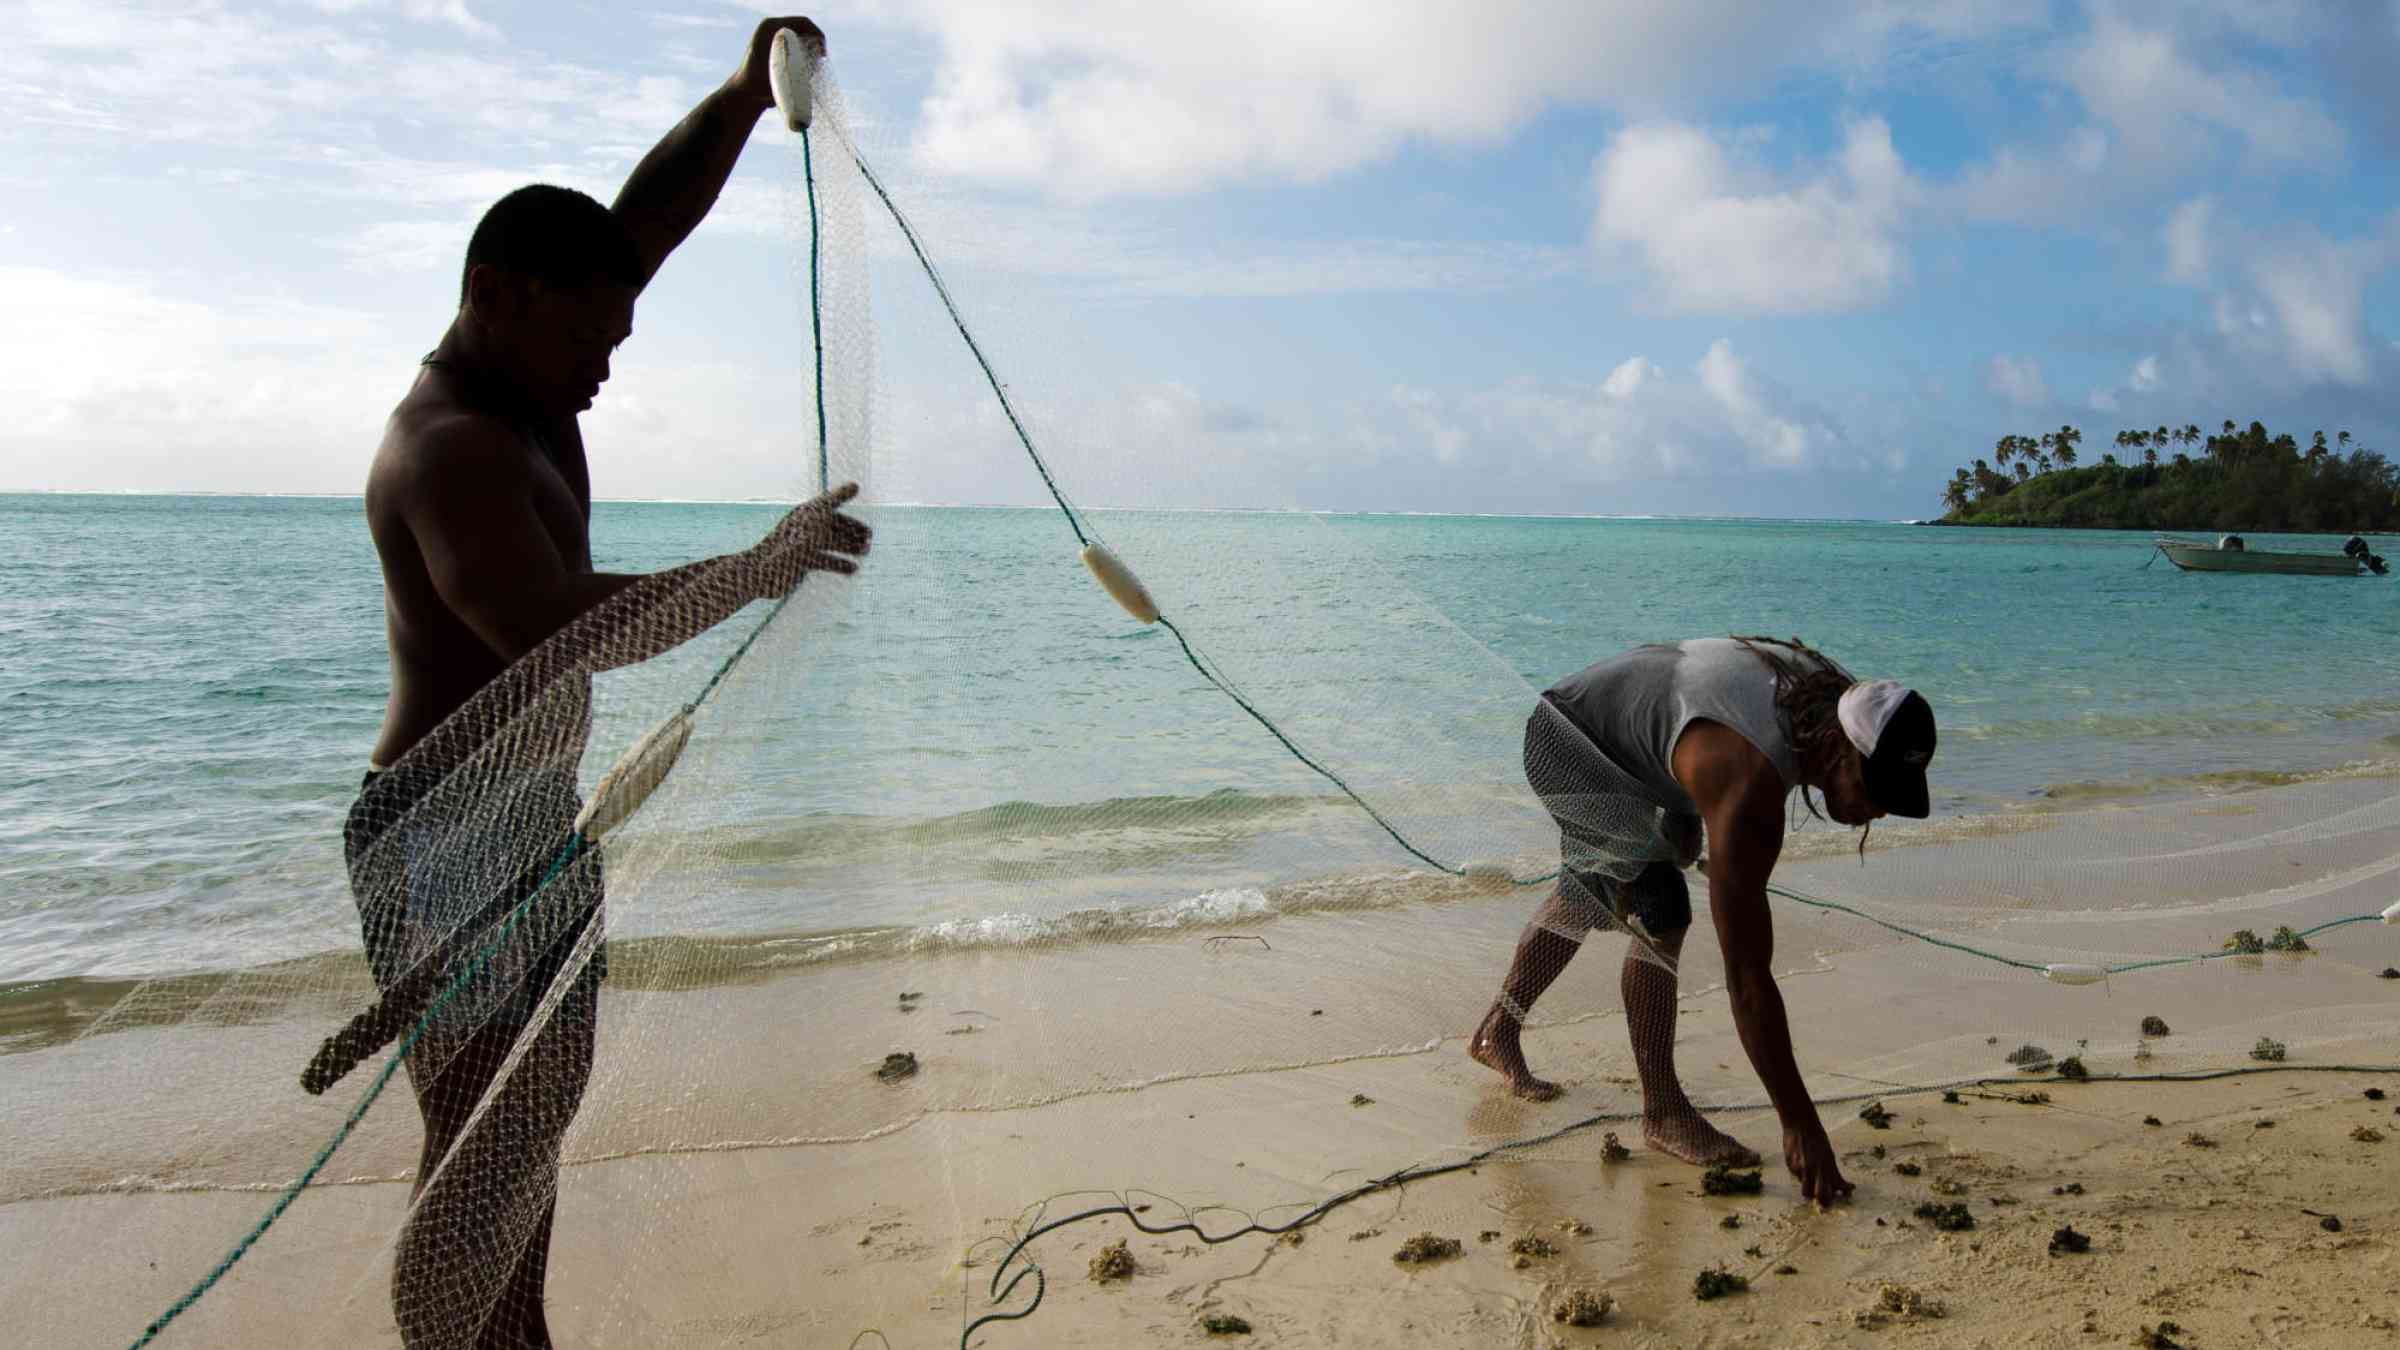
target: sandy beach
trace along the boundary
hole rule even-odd
[[[1858,1195],[1829,1214],[1801,1208],[1732,1026],[1705,931],[1687,954],[1677,1053],[1690,1091],[1770,1161],[1758,1196],[1703,1197],[1698,1170],[1642,1148],[1614,974],[1618,942],[1599,938],[1540,1007],[1527,1053],[1568,1092],[1547,1105],[1518,1100],[1463,1050],[1526,911],[1522,898],[1461,892],[1383,908],[1306,910],[1245,927],[1254,940],[1213,944],[1206,928],[1125,941],[941,951],[719,980],[652,980],[635,951],[615,966],[598,1076],[568,1146],[549,1299],[562,1344],[733,1346],[947,1346],[992,1305],[989,1280],[1013,1238],[1045,1220],[1121,1202],[1158,1227],[1187,1215],[1210,1235],[1281,1222],[1364,1181],[1564,1130],[1553,1139],[1347,1203],[1285,1240],[1141,1234],[1118,1216],[1069,1225],[1031,1246],[1048,1288],[1031,1319],[985,1326],[974,1346],[1430,1346],[1923,1344],[1937,1346],[2125,1344],[2146,1327],[2183,1346],[2399,1344],[2400,1077],[2337,1067],[2400,1064],[2400,943],[2372,922],[2327,931],[2314,949],[2142,971],[2079,989],[1805,906],[1779,908],[1779,963],[1801,1061]],[[15,1146],[0,1238],[15,1255],[5,1300],[28,1345],[125,1345],[253,1223],[365,1085],[301,1099],[289,1078],[353,989],[339,980],[282,1003],[112,1032],[9,1057],[11,1084],[52,1104]],[[2389,781],[2368,777],[1884,836],[1863,865],[1829,834],[1797,853],[1779,881],[1900,914],[2015,960],[2207,951],[2230,928],[2314,924],[2389,904],[2400,823]],[[415,1131],[399,1095],[380,1103],[325,1177],[160,1344],[397,1344],[385,1289]],[[2085,1061],[2095,1082],[2012,1072],[2003,1056],[2024,1041]],[[1553,1315],[1576,1289],[1614,1300],[1601,1327],[1566,1327]],[[1460,1243],[1457,1257],[1402,1265],[1393,1254],[1424,1232]],[[1692,1290],[1707,1267],[1747,1277],[1747,1291],[1703,1303]],[[1131,1278],[1093,1281],[1092,1257],[1124,1238]],[[2199,1083],[2103,1081],[2232,1068],[2276,1070]],[[1940,1232],[1917,1207],[1956,1203],[1973,1228]],[[887,1084],[873,1070],[902,1050],[919,1068]],[[2052,1235],[2071,1226],[2090,1250],[2052,1254]],[[1210,1337],[1207,1315],[1239,1317],[1251,1331]],[[2287,1047],[2280,1065],[2248,1057],[2261,1036]],[[1889,1129],[1859,1117],[1869,1100],[1889,1108]],[[1603,1159],[1611,1130],[1633,1155]]]

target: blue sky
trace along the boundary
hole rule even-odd
[[[2004,434],[2078,425],[2093,455],[2122,427],[2243,419],[2394,444],[2393,333],[2400,9],[2388,4],[1660,3],[1071,3],[1067,0],[845,0],[817,10],[862,144],[916,215],[1073,488],[1092,504],[1903,517],[1933,514],[1948,471]],[[0,401],[0,488],[355,492],[388,409],[450,317],[465,234],[490,199],[537,178],[611,195],[639,155],[736,62],[759,9],[712,0],[568,5],[479,0],[149,5],[0,2]],[[597,491],[617,497],[785,497],[799,487],[807,328],[793,278],[805,245],[786,213],[797,158],[768,118],[716,214],[654,284],[588,428]],[[876,259],[877,492],[899,500],[1032,502],[1039,491],[884,230],[829,241]]]

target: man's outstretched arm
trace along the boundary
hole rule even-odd
[[[790,27],[822,53],[825,39],[815,24],[804,17],[769,18],[757,26],[740,69],[707,96],[641,160],[610,208],[632,236],[641,255],[646,279],[654,277],[669,254],[698,226],[715,203],[760,115],[774,104],[766,65],[776,32]]]
[[[1739,1038],[1784,1126],[1786,1160],[1807,1199],[1826,1205],[1850,1191],[1797,1065],[1785,1008],[1773,971],[1774,934],[1766,887],[1782,845],[1785,794],[1779,775],[1757,751],[1725,731],[1723,751],[1694,776],[1693,795],[1703,811],[1711,844],[1708,874],[1712,917],[1719,936],[1730,999]]]

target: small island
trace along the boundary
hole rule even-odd
[[[2083,433],[2071,425],[2038,436],[2002,435],[1991,454],[1957,470],[1943,492],[1947,513],[1935,525],[2344,533],[2389,533],[2400,529],[2400,469],[2341,430],[2330,443],[2321,429],[2304,449],[2290,433],[2273,435],[2257,420],[2240,429],[2229,419],[2215,435],[2195,425],[2119,431],[2097,464],[2076,466]]]

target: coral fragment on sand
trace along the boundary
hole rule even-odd
[[[1515,1240],[1509,1248],[1512,1253],[1520,1256],[1540,1258],[1552,1257],[1558,1255],[1558,1249],[1546,1239],[1530,1233]]]
[[[1455,1239],[1437,1236],[1428,1231],[1408,1240],[1394,1253],[1393,1260],[1399,1263],[1427,1263],[1457,1257],[1461,1252],[1463,1246]]]
[[[1553,1320],[1575,1327],[1592,1327],[1600,1325],[1616,1305],[1613,1296],[1579,1287],[1566,1292],[1552,1308]]]
[[[2383,1141],[2384,1137],[2381,1132],[2370,1126],[2358,1125],[2352,1130],[2349,1137],[2354,1141],[2366,1143],[2379,1143]]]
[[[1696,1275],[1693,1289],[1695,1300],[1708,1301],[1747,1291],[1749,1284],[1747,1278],[1720,1266],[1703,1269]]]
[[[1355,1094],[1350,1100],[1350,1105],[1355,1108],[1362,1107],[1374,1104],[1374,1099],[1362,1093]]]
[[[2140,1031],[2143,1036],[2154,1037],[2164,1037],[2172,1034],[2169,1026],[2163,1019],[2154,1015],[2150,1015],[2143,1018],[2140,1025]]]
[[[875,1076],[886,1082],[896,1082],[914,1075],[919,1071],[919,1062],[912,1052],[894,1052],[886,1056],[881,1065],[875,1072]]]
[[[1737,1171],[1723,1160],[1709,1165],[1702,1177],[1703,1194],[1708,1195],[1733,1195],[1760,1194],[1763,1190],[1763,1178],[1760,1170]]]
[[[2262,1036],[2249,1052],[2250,1057],[2256,1060],[2271,1062],[2280,1062],[2286,1059],[2287,1049],[2284,1043]]]
[[[2070,1225],[2057,1229],[2051,1236],[2048,1249],[2051,1255],[2087,1253],[2090,1249],[2091,1241],[2089,1236],[2079,1232]]]
[[[2217,1142],[2196,1130],[2187,1134],[2183,1142],[2187,1146],[2198,1148],[2212,1148],[2217,1147]]]
[[[1729,1230],[1737,1230],[1743,1226],[1739,1214],[1727,1214],[1720,1221],[1720,1227]]]
[[[1558,1231],[1576,1236],[1591,1236],[1595,1230],[1590,1224],[1579,1220],[1571,1219],[1562,1219],[1557,1225]]]
[[[1909,1161],[1902,1161],[1894,1164],[1893,1171],[1898,1175],[1906,1177],[1915,1177],[1921,1175],[1922,1169],[1920,1164]]]
[[[2171,1338],[2183,1329],[2173,1321],[2162,1321],[2154,1327],[2145,1325],[2138,1330],[2133,1339],[2132,1344],[2145,1350],[2185,1350],[2183,1344]]]
[[[1203,1316],[1200,1320],[1201,1329],[1209,1335],[1246,1335],[1252,1332],[1252,1325],[1241,1317],[1230,1314],[1215,1313]]]
[[[1137,1272],[1138,1267],[1123,1238],[1102,1247],[1089,1262],[1089,1276],[1095,1283],[1129,1279]]]
[[[1858,1117],[1876,1130],[1887,1130],[1891,1128],[1892,1116],[1879,1100],[1868,1104],[1859,1111]]]
[[[1919,1205],[1914,1212],[1916,1217],[1930,1222],[1937,1231],[1948,1232],[1966,1231],[1975,1227],[1975,1221],[1965,1204],[1957,1202],[1946,1204],[1926,1202]]]

